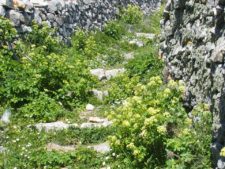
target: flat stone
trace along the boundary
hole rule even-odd
[[[129,41],[129,44],[138,46],[139,47],[143,47],[144,45],[144,43],[140,40],[136,39],[132,39],[134,40]]]
[[[106,142],[106,143],[97,144],[97,145],[88,146],[88,148],[94,149],[96,151],[100,153],[104,153],[102,154],[107,153],[111,151],[109,144],[109,143]]]
[[[63,122],[59,121],[55,122],[49,123],[40,123],[35,125],[35,126],[39,131],[44,130],[47,132],[52,131],[57,131],[67,129],[70,127],[78,127],[78,125],[76,124],[67,124]]]
[[[89,111],[94,111],[95,108],[96,107],[91,104],[87,104],[86,106],[86,110]]]
[[[96,128],[107,127],[111,125],[113,123],[110,121],[105,121],[102,123],[96,123],[90,122],[82,123],[80,126],[80,128]]]
[[[89,117],[88,121],[94,123],[101,123],[108,122],[108,120],[107,119],[103,119],[98,117]]]
[[[108,80],[112,78],[117,76],[117,75],[125,72],[125,69],[123,68],[118,69],[106,70],[105,73],[107,80]]]
[[[144,38],[153,40],[156,36],[155,34],[149,33],[136,33],[136,36],[139,37],[143,37]]]
[[[75,151],[76,149],[76,147],[72,145],[70,146],[63,146],[53,143],[48,143],[46,147],[47,151],[53,151],[66,152]]]
[[[103,80],[106,76],[105,75],[105,70],[100,68],[96,69],[94,69],[90,70],[90,72],[92,75],[97,76],[99,80]]]

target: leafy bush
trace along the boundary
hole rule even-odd
[[[97,54],[98,49],[97,51],[97,45],[95,39],[93,35],[90,34],[92,33],[88,33],[80,29],[79,30],[78,29],[72,39],[72,45],[74,48],[85,56],[89,58],[93,58],[93,57],[97,56],[98,52]]]
[[[0,98],[1,102],[0,105],[6,107],[11,107],[16,110],[18,109],[20,115],[24,113],[25,114],[19,117],[29,117],[35,121],[52,121],[57,119],[65,108],[70,110],[74,107],[79,105],[86,101],[89,95],[87,91],[93,87],[94,80],[89,73],[86,61],[77,54],[67,54],[67,48],[64,48],[65,52],[55,47],[60,46],[60,42],[55,38],[49,29],[44,26],[38,26],[34,24],[34,28],[32,33],[27,35],[26,40],[17,40],[14,44],[15,53],[4,53],[4,49],[0,49]],[[6,27],[1,27],[1,32],[14,32],[14,29],[10,23],[10,22],[4,19],[0,19],[0,22],[4,22],[8,23]],[[5,40],[11,41],[13,38],[5,33],[1,37],[0,41]],[[16,60],[11,57],[15,54],[19,60]],[[41,41],[38,40],[39,36]]]
[[[123,9],[122,12],[121,18],[125,23],[132,24],[137,24],[141,22],[143,18],[143,13],[140,8],[139,6],[132,5],[128,5],[128,7]]]
[[[120,75],[110,80],[109,95],[106,99],[108,103],[109,102],[115,102],[123,100],[132,95],[133,95],[134,92],[133,89],[138,83],[139,79],[139,77],[136,77],[130,78],[125,74],[121,75]]]
[[[114,151],[123,164],[128,164],[135,168],[195,168],[196,158],[198,158],[198,168],[210,168],[210,159],[209,155],[210,149],[210,140],[211,124],[210,113],[205,106],[194,109],[192,113],[194,117],[201,118],[200,122],[191,120],[184,110],[180,101],[181,95],[185,88],[180,84],[171,80],[168,85],[163,85],[160,77],[152,77],[147,85],[138,85],[135,90],[135,95],[126,99],[122,106],[112,112],[109,118],[113,120],[113,124],[117,132],[112,136],[110,138],[111,145]],[[206,139],[202,139],[203,135],[205,135]],[[203,131],[202,128],[206,128]]]
[[[153,47],[150,51],[145,49],[141,49],[132,60],[130,60],[126,66],[125,66],[128,71],[130,77],[136,76],[140,76],[142,80],[144,79],[148,79],[153,76],[159,75],[160,74],[163,67],[163,63],[161,59],[158,58],[155,49],[154,45]],[[147,47],[148,49],[150,48],[148,47]]]
[[[120,39],[125,32],[124,27],[117,21],[112,21],[108,22],[105,26],[103,30],[104,33],[110,37],[111,37],[117,40]]]

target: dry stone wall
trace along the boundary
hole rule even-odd
[[[8,18],[12,20],[15,26],[20,33],[24,33],[32,31],[31,26],[33,20],[39,23],[46,22],[48,25],[57,29],[57,34],[65,40],[68,40],[76,28],[81,27],[79,28],[90,29],[97,28],[101,29],[105,22],[109,20],[114,18],[118,13],[120,7],[124,7],[130,4],[134,4],[140,6],[145,13],[149,13],[154,9],[159,6],[160,0],[96,0],[57,0],[53,0],[49,1],[37,0],[0,0],[0,15]]]
[[[225,32],[224,11],[225,1],[223,0],[216,1],[210,0],[169,0],[166,5],[164,13],[164,17],[161,23],[162,27],[161,42],[161,53],[166,62],[167,66],[166,74],[175,79],[181,79],[185,81],[187,86],[185,97],[185,106],[190,109],[199,102],[205,102],[210,104],[213,118],[213,143],[211,147],[214,168],[225,168],[224,158],[219,156],[221,148],[225,146],[225,59],[224,61],[225,53]]]

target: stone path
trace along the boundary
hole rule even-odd
[[[40,123],[35,125],[35,126],[39,131],[44,130],[45,132],[49,132],[62,130],[66,130],[70,128],[81,128],[79,129],[96,128],[102,127],[106,128],[113,124],[113,123],[106,118],[100,117],[97,115],[98,109],[99,108],[94,105],[90,104],[87,104],[85,110],[81,111],[79,115],[83,122],[80,124],[69,124],[62,121],[60,121],[49,123]],[[95,68],[97,69],[91,69],[90,72],[92,75],[97,77],[100,82],[100,83],[104,83],[104,81],[109,80],[125,72],[125,68],[109,69],[99,68]],[[49,142],[46,146],[46,150],[49,151],[58,151],[63,152],[76,151],[78,145],[69,145],[63,146],[59,144]],[[128,40],[128,43],[132,45],[136,45],[138,47],[142,47],[145,45],[141,38],[152,39],[156,38],[153,34],[141,33],[136,33],[135,36],[137,37],[132,40]],[[104,142],[104,143],[95,144],[91,145],[80,145],[78,146],[89,148],[94,150],[99,153],[107,153],[111,150],[108,142]],[[105,89],[93,89],[89,92],[99,100],[102,101],[109,95],[108,91]],[[124,59],[128,61],[129,60],[134,58],[135,57],[134,52],[130,52],[128,53],[124,53]]]

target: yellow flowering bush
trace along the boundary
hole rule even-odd
[[[176,157],[181,156],[183,161],[185,161],[185,157],[192,158],[196,155],[190,153],[190,146],[192,153],[194,148],[201,156],[208,155],[206,151],[210,152],[207,146],[205,151],[200,152],[201,147],[194,147],[200,144],[204,145],[198,137],[198,134],[201,123],[194,123],[192,118],[189,117],[187,112],[183,108],[181,103],[182,95],[185,89],[182,82],[178,82],[171,80],[168,84],[164,84],[159,76],[150,78],[146,85],[139,84],[134,90],[135,95],[126,99],[122,106],[118,107],[115,111],[110,113],[110,117],[117,131],[114,135],[109,138],[113,151],[117,154],[119,154],[119,158],[125,163],[131,163],[134,168],[169,168],[180,167],[181,161]],[[201,117],[201,114],[208,114],[203,119],[209,115],[204,106],[194,108],[192,117]],[[176,154],[172,159],[168,158],[168,152],[174,152]],[[209,126],[208,121],[203,122],[208,126]],[[205,134],[209,131],[209,128],[206,128]],[[184,164],[189,166],[189,160]],[[191,154],[191,157],[188,156],[184,153]],[[204,162],[208,165],[207,159]],[[193,128],[198,125],[197,129]],[[175,162],[171,163],[173,159]]]

